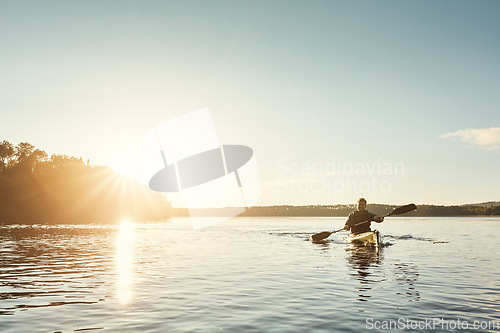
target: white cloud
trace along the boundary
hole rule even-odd
[[[493,128],[479,129],[469,129],[459,130],[455,132],[446,133],[440,136],[442,138],[455,140],[457,138],[466,143],[471,144],[481,149],[492,151],[495,150],[500,150],[500,127],[491,127]]]

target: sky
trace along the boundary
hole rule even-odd
[[[79,156],[95,165],[106,165],[140,179],[146,179],[141,144],[143,135],[159,124],[191,111],[208,108],[220,143],[246,145],[253,149],[261,185],[260,205],[287,204],[297,205],[353,203],[362,195],[370,202],[398,204],[461,204],[500,200],[500,92],[500,22],[497,18],[500,7],[499,1],[425,1],[72,1],[0,1],[0,139],[15,143],[28,142],[49,153]]]

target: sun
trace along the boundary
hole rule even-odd
[[[111,164],[110,167],[118,174],[126,177],[130,177],[142,184],[147,184],[149,180],[145,178],[144,169],[140,161],[128,160],[121,160]]]

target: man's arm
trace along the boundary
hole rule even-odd
[[[369,217],[369,221],[373,221],[379,223],[383,221],[384,219],[385,218],[376,215],[372,213],[368,212],[368,213],[371,217],[371,220]]]
[[[343,229],[347,231],[351,230],[350,229],[350,225],[351,217],[353,214],[352,212],[348,217],[347,221],[346,221]]]

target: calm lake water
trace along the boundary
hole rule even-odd
[[[325,243],[317,244],[305,241],[311,234],[341,228],[346,219],[339,218],[236,218],[195,232],[185,218],[163,223],[125,223],[120,226],[95,225],[91,226],[0,226],[0,331],[5,332],[271,332],[344,332],[377,331],[392,324],[393,331],[457,331],[492,332],[500,329],[500,269],[499,250],[500,218],[387,218],[385,222],[376,226],[383,234],[386,245],[380,252],[343,243],[341,233],[334,234]]]

